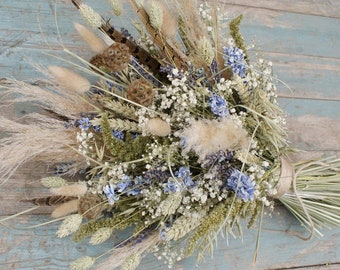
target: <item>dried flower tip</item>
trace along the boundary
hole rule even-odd
[[[163,9],[161,4],[157,1],[152,1],[149,6],[148,11],[148,12],[150,23],[153,28],[158,30],[161,29],[161,28],[163,24]]]
[[[73,213],[76,213],[78,209],[78,199],[76,199],[67,202],[61,205],[54,209],[50,216],[53,218],[58,218],[66,216]]]
[[[99,54],[93,57],[89,62],[98,68],[101,68],[106,69],[110,72],[120,71],[126,68],[128,65],[130,61],[131,57],[128,46],[122,43],[114,43],[106,49],[104,50],[102,54]]]
[[[137,268],[141,261],[141,255],[139,253],[135,253],[126,258],[122,264],[120,269],[123,270],[135,270]]]
[[[203,37],[198,41],[197,48],[197,54],[203,63],[209,66],[210,66],[214,58],[215,54],[212,46],[210,41],[205,37]]]
[[[96,231],[92,236],[89,242],[89,243],[93,245],[97,245],[102,243],[109,239],[112,233],[112,228],[107,227],[103,227]]]
[[[109,2],[112,8],[113,12],[116,16],[120,16],[122,14],[123,10],[123,8],[120,0],[109,0]]]
[[[77,183],[78,184],[73,184],[55,188],[50,188],[50,192],[57,195],[70,196],[81,196],[85,194],[87,190],[87,188],[85,184]]]
[[[88,45],[93,52],[97,53],[101,53],[107,48],[107,44],[99,37],[94,33],[84,26],[78,23],[74,23],[74,26],[77,31],[82,38]]]
[[[90,268],[94,263],[96,259],[93,257],[88,256],[84,256],[74,261],[70,264],[70,269],[73,270],[85,270]]]
[[[67,184],[67,181],[64,179],[60,177],[56,177],[50,176],[52,177],[46,177],[41,179],[41,181],[42,185],[48,188],[54,188],[63,186]]]
[[[49,65],[48,70],[55,78],[60,85],[66,89],[72,91],[82,94],[89,90],[91,85],[89,81],[85,78],[78,74],[66,68],[61,67],[57,66],[50,66]]]
[[[81,224],[82,220],[82,215],[78,214],[74,214],[65,218],[65,219],[60,226],[56,234],[57,234],[58,237],[61,238],[65,237],[69,235],[77,230]]]
[[[146,129],[152,134],[157,136],[161,136],[163,137],[169,135],[171,132],[171,128],[169,124],[165,121],[159,118],[153,118],[149,120],[148,121],[146,124]]]
[[[101,215],[103,208],[101,203],[102,201],[100,197],[95,194],[91,193],[86,193],[84,196],[80,197],[80,198],[78,202],[78,213],[83,215],[86,218],[91,219],[95,219]]]
[[[128,88],[126,94],[128,99],[139,104],[144,106],[148,106],[152,104],[154,94],[152,88],[153,90],[152,84],[144,79],[139,79],[132,81]]]
[[[102,19],[100,15],[96,12],[89,6],[83,3],[82,2],[79,6],[79,10],[81,15],[87,22],[89,26],[95,29],[100,27],[102,24]]]

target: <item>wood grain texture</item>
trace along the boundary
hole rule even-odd
[[[280,104],[287,110],[289,135],[293,145],[305,150],[295,158],[307,158],[313,156],[340,154],[340,2],[336,0],[319,1],[315,0],[303,0],[299,1],[287,0],[258,1],[242,0],[233,1],[223,0],[220,5],[231,17],[243,12],[244,18],[241,29],[248,44],[254,40],[256,45],[251,54],[256,53],[273,62],[274,70],[277,77],[290,86],[289,90],[284,84],[278,83]],[[86,58],[91,56],[73,28],[73,22],[83,22],[78,13],[68,1],[38,0],[0,0],[0,78],[7,77],[34,82],[44,77],[33,67],[32,63],[44,66],[58,61],[49,54],[71,58],[63,53],[61,44]],[[7,222],[0,229],[0,269],[67,269],[69,262],[85,254],[99,255],[104,249],[89,246],[86,241],[79,244],[73,243],[71,239],[56,239],[55,234],[58,224],[53,224],[32,230],[17,229],[13,227],[31,226],[49,220],[44,214],[52,211],[48,206],[34,211],[32,215],[27,215]],[[291,235],[292,230],[303,233],[303,228],[282,208],[278,207],[272,217],[265,217],[260,246],[260,251],[255,269],[340,269],[340,228],[331,231],[323,230],[324,237],[305,242]],[[46,195],[46,190],[39,185],[38,179],[50,169],[40,164],[30,164],[21,169],[10,182],[0,187],[0,216],[6,216],[28,209],[33,205],[19,200]],[[244,232],[244,239],[228,239],[229,247],[225,239],[219,239],[214,259],[207,257],[207,261],[196,268],[194,259],[186,260],[178,265],[176,269],[208,269],[226,270],[251,269],[251,265],[257,228]],[[85,1],[106,17],[110,17],[111,13],[106,1],[89,0]],[[139,269],[164,269],[164,265],[151,256],[147,256]],[[130,25],[129,11],[125,11],[124,18],[114,18],[112,22],[117,26],[126,26]],[[0,113],[24,115],[32,110],[30,104],[15,108],[15,112],[4,111]],[[108,242],[105,247],[113,244]]]

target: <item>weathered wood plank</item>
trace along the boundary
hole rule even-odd
[[[335,269],[340,260],[340,230],[323,230],[324,238],[315,238],[310,241],[303,241],[292,235],[293,232],[304,233],[303,228],[299,227],[295,219],[286,213],[285,209],[278,207],[273,215],[264,217],[262,233],[258,258],[254,269],[268,270],[273,269],[305,269],[310,266],[321,265],[322,267],[315,269]],[[15,230],[8,227],[0,227],[0,264],[5,269],[66,269],[71,261],[86,254],[97,256],[111,246],[110,241],[103,246],[93,247],[86,241],[76,244],[69,239],[57,239],[54,234],[58,227],[59,223],[28,230]],[[187,259],[177,265],[174,269],[211,269],[222,270],[251,269],[256,239],[257,228],[246,230],[242,239],[229,237],[228,241],[222,238],[218,239],[215,255],[213,259],[207,254],[206,261],[195,268],[195,258]],[[20,217],[14,221],[6,222],[7,226],[25,227],[41,223],[49,220],[41,216]],[[143,270],[152,269],[164,269],[164,265],[153,256],[149,255],[145,259],[139,269]],[[328,263],[330,268],[325,267]]]
[[[339,1],[335,0],[322,1],[314,0],[301,0],[292,2],[291,0],[272,1],[262,0],[253,1],[243,0],[221,0],[218,2],[234,6],[239,6],[243,9],[252,7],[263,10],[267,9],[271,11],[284,11],[292,13],[296,13],[312,15],[333,18],[340,18],[340,5]]]

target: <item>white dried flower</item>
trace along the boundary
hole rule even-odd
[[[158,30],[162,27],[163,21],[163,9],[160,3],[156,1],[152,1],[149,6],[148,11],[149,18],[151,26],[156,29]]]
[[[109,4],[111,5],[113,12],[116,16],[120,16],[121,15],[123,11],[123,7],[120,0],[109,0]]]
[[[88,256],[84,256],[74,261],[70,264],[70,269],[73,270],[85,270],[90,268],[94,263],[96,259],[92,257]]]
[[[81,224],[82,222],[82,215],[78,214],[67,216],[60,226],[56,234],[57,234],[57,237],[62,238],[67,236],[71,234],[77,230]]]
[[[166,136],[170,134],[171,132],[171,128],[169,124],[165,121],[159,118],[152,118],[147,121],[146,126],[147,131],[154,135],[159,136]]]
[[[41,179],[41,181],[42,185],[48,188],[55,188],[63,186],[67,184],[67,181],[64,179],[60,177],[56,177],[52,176],[50,177],[46,177]]]
[[[102,243],[109,239],[112,233],[113,229],[108,227],[104,227],[99,229],[91,236],[89,243],[93,245],[97,245]]]
[[[198,41],[197,48],[197,54],[200,59],[207,65],[210,66],[214,58],[215,54],[212,46],[210,41],[205,37],[203,37]]]
[[[66,89],[72,91],[82,94],[89,90],[91,85],[89,81],[85,78],[78,74],[66,68],[57,66],[50,66],[49,65],[48,70],[53,76],[60,85]]]
[[[77,31],[81,37],[88,45],[93,52],[97,53],[101,53],[108,47],[104,40],[99,37],[94,33],[84,26],[78,23],[74,23],[74,26]]]
[[[135,253],[126,258],[122,264],[120,269],[123,270],[133,270],[137,268],[140,263],[141,259],[141,255],[139,253]]]
[[[96,12],[89,6],[83,3],[82,2],[79,6],[79,9],[80,13],[87,22],[88,23],[90,27],[95,28],[95,29],[100,27],[102,24],[102,20],[101,15]]]

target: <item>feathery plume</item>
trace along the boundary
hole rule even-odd
[[[88,45],[91,50],[96,53],[101,53],[106,49],[108,45],[104,42],[104,40],[99,37],[94,33],[86,27],[78,23],[74,23],[74,26],[78,33],[81,37]]]
[[[91,85],[89,81],[85,78],[78,74],[66,68],[57,66],[50,66],[49,65],[48,70],[55,78],[60,85],[68,90],[76,92],[80,94],[82,94],[89,90]]]
[[[64,118],[73,119],[75,115],[79,115],[79,113],[86,111],[90,111],[94,108],[84,99],[79,99],[79,92],[72,91],[59,87],[54,84],[48,84],[34,85],[20,81],[14,80],[6,79],[6,89],[4,93],[6,97],[2,101],[9,104],[23,102],[31,102],[36,103],[44,109],[56,115],[64,117]],[[39,67],[37,67],[39,71],[46,75],[51,76],[46,70]],[[45,121],[48,123],[50,118],[45,117]]]
[[[0,160],[2,161],[0,164],[0,175],[7,177],[3,182],[4,184],[18,168],[29,161],[46,162],[46,160],[53,164],[64,162],[67,160],[71,160],[74,162],[74,166],[81,166],[84,162],[80,155],[76,151],[72,152],[68,146],[72,146],[76,147],[76,141],[74,132],[64,128],[64,122],[52,118],[47,116],[35,114],[31,114],[28,118],[30,124],[23,124],[1,117],[0,118],[0,129],[5,133],[7,132],[10,136],[0,139]]]
[[[85,184],[79,183],[75,183],[77,184],[73,184],[55,188],[50,188],[49,191],[54,194],[58,195],[69,196],[81,196],[85,194],[87,190],[87,186]]]
[[[76,213],[78,208],[77,206],[78,204],[78,199],[74,199],[59,206],[52,211],[51,216],[53,218],[58,218],[66,216],[73,213]]]
[[[242,127],[237,125],[232,119],[224,119],[220,121],[214,120],[198,120],[193,122],[189,127],[184,129],[181,135],[184,139],[185,143],[184,148],[184,153],[194,150],[199,156],[202,161],[206,156],[217,152],[220,150],[240,150],[238,149],[246,150],[248,146],[248,142],[247,133]]]

